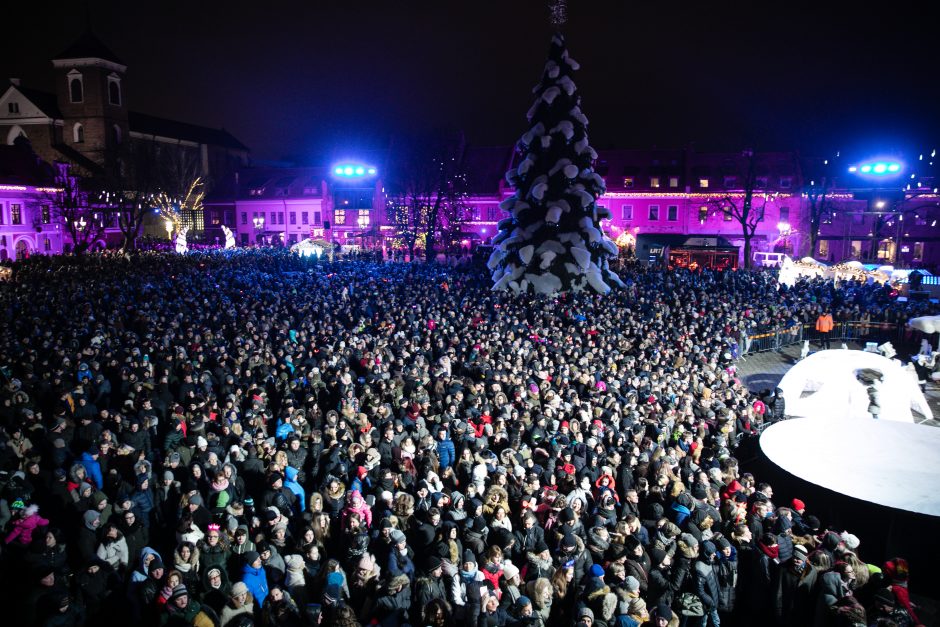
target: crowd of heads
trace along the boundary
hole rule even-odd
[[[31,259],[16,266],[12,282],[1,284],[0,397],[4,590],[19,597],[17,624],[103,624],[130,617],[145,624],[234,625],[676,625],[682,620],[805,625],[854,624],[840,620],[917,620],[906,593],[907,565],[901,558],[883,566],[866,563],[859,538],[827,527],[794,495],[779,495],[738,465],[734,446],[775,416],[735,375],[735,358],[742,331],[764,318],[814,315],[819,306],[886,317],[900,307],[878,288],[805,282],[782,292],[770,273],[636,269],[622,274],[628,286],[607,296],[585,293],[523,299],[492,292],[486,271],[474,266],[310,260],[272,249],[181,256],[159,253]]]

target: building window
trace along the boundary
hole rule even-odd
[[[623,182],[623,187],[626,188],[630,188],[634,187],[634,177],[624,177]]]
[[[699,220],[701,224],[704,224],[708,217],[709,210],[707,206],[701,206],[699,209]]]
[[[667,221],[678,221],[678,205],[669,205],[667,208]]]
[[[756,177],[755,188],[760,189],[766,189],[768,185],[768,178],[765,176]]]
[[[41,216],[41,220],[42,224],[47,224],[51,223],[51,214],[49,205],[41,205],[40,210]]]
[[[709,179],[707,178],[699,178],[699,187],[704,189],[709,187]]]
[[[248,223],[248,213],[246,212],[241,212],[241,224],[243,225],[247,225]]]
[[[313,225],[316,226],[322,226],[321,215],[322,214],[318,211],[314,211],[316,212],[313,212]]]
[[[0,225],[4,225],[4,217],[3,204],[4,203],[0,202]]]
[[[659,188],[660,186],[660,178],[658,177],[651,177],[650,182],[650,187],[653,188]]]
[[[73,143],[84,143],[84,130],[83,125],[76,123],[73,128]]]
[[[679,178],[677,177],[669,177],[669,187],[672,188],[678,188],[679,184]]]
[[[924,242],[914,242],[913,249],[913,261],[920,261],[923,259],[924,247]]]
[[[876,258],[881,261],[889,261],[894,258],[895,247],[895,243],[890,239],[880,240]]]
[[[19,111],[19,106],[18,102],[9,102],[8,105],[8,112],[11,114],[17,114],[21,111]]]
[[[108,81],[108,89],[109,101],[111,105],[120,106],[121,104],[121,89],[119,79],[115,76],[109,76]]]
[[[304,211],[305,212],[301,212],[301,224],[306,225],[308,224],[308,212]]]
[[[289,224],[291,225],[295,225],[297,224],[296,219],[296,212],[290,212],[289,215]]]
[[[648,217],[649,221],[659,221],[659,205],[650,205],[648,208]]]
[[[624,221],[632,221],[633,217],[633,205],[622,205],[621,210],[621,219]]]
[[[779,209],[779,221],[785,223],[789,223],[789,207],[781,206]]]
[[[45,252],[50,252],[52,248],[51,241],[49,237],[45,237],[43,243],[43,247]]]
[[[828,259],[830,252],[830,240],[820,240],[818,243],[818,255],[820,259]]]
[[[81,73],[74,70],[68,74],[70,101],[72,103],[83,103],[83,82]]]
[[[123,136],[121,128],[117,125],[113,125],[112,130],[112,137],[115,145],[121,145],[123,140]]]
[[[726,188],[734,188],[736,184],[736,176],[724,176],[723,186]]]
[[[284,216],[284,212],[278,212],[277,214],[277,218],[278,224],[283,225],[284,223],[285,218]]]
[[[861,257],[862,241],[860,240],[852,240],[850,244],[850,254],[849,256],[853,259],[858,259]]]
[[[729,222],[733,220],[733,216],[732,212],[730,208],[726,207],[722,209],[724,222],[725,221]]]
[[[10,204],[11,225],[18,225],[22,224],[22,209],[20,204]]]
[[[240,234],[241,236],[241,244],[247,246],[249,243],[249,234],[244,232]]]
[[[341,209],[336,209],[338,210],[334,210],[334,223],[338,225],[344,225],[346,219],[345,210]]]
[[[787,176],[780,178],[780,189],[790,189],[792,186],[792,177]]]
[[[491,205],[487,207],[487,221],[493,222],[498,221],[499,217],[499,209],[498,205],[496,206]]]

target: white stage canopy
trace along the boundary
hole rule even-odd
[[[760,437],[760,446],[766,456],[782,469],[803,480],[851,497],[889,507],[932,516],[940,516],[940,492],[937,488],[937,479],[940,475],[940,428],[870,419],[866,420],[839,418],[821,420],[803,418],[782,421],[768,427]]]
[[[912,408],[929,419],[933,416],[926,399],[917,382],[916,374],[899,363],[876,353],[854,350],[831,349],[817,352],[800,361],[785,374],[778,386],[783,390],[787,415],[820,420],[842,418],[873,420],[868,410],[869,398],[867,387],[856,378],[857,371],[864,369],[879,370],[883,375],[883,381],[878,385],[880,412],[879,419],[884,420],[914,423]]]

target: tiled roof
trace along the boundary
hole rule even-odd
[[[201,144],[221,146],[233,149],[249,151],[249,149],[226,130],[205,127],[131,111],[128,115],[129,126],[131,131],[140,133],[190,141]]]
[[[83,35],[65,50],[54,57],[54,60],[81,59],[82,58],[95,58],[123,65],[125,64],[89,30],[87,30]]]

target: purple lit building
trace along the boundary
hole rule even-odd
[[[238,246],[265,245],[291,245],[308,238],[333,242],[348,250],[381,247],[390,229],[385,222],[385,199],[378,166],[351,162],[344,162],[330,167],[282,168],[249,168],[234,174],[234,185],[229,189],[222,187],[205,202],[207,233],[220,237],[222,223],[233,230]]]

